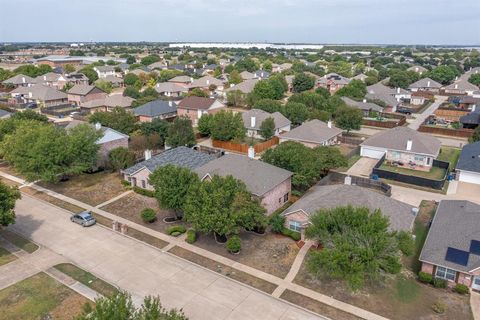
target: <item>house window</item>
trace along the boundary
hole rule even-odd
[[[427,160],[426,164],[429,165],[430,165],[431,159],[432,158],[427,158]]]
[[[400,152],[393,151],[392,153],[392,157],[396,159],[400,159]]]
[[[283,201],[286,202],[289,200],[289,193],[286,193],[283,198]]]
[[[279,198],[278,201],[280,204],[282,202],[282,198]]]
[[[435,277],[453,281],[454,281],[456,277],[456,271],[454,270],[438,266],[436,270],[436,272]]]
[[[141,180],[142,189],[143,187],[145,190],[146,186],[146,181],[145,180]]]
[[[415,161],[422,162],[424,161],[424,157],[422,156],[417,156],[417,155],[414,157]]]
[[[301,223],[297,221],[289,221],[289,229],[292,230],[299,232],[301,232]]]

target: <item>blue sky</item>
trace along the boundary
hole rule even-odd
[[[31,41],[249,41],[327,43],[444,44],[480,44],[480,0],[256,0],[25,0],[0,0],[0,42]]]

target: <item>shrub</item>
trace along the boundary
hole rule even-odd
[[[446,309],[446,304],[440,301],[436,301],[432,306],[433,311],[438,314],[442,314],[445,313]]]
[[[156,213],[153,209],[149,208],[146,208],[141,211],[141,216],[142,220],[146,223],[151,223],[155,221],[156,219]]]
[[[458,284],[454,287],[454,291],[460,294],[467,294],[469,293],[469,289],[466,285],[462,284]]]
[[[414,252],[415,243],[412,237],[409,233],[404,231],[400,231],[397,235],[398,242],[398,246],[402,253],[406,256],[411,256]]]
[[[301,234],[299,232],[295,231],[289,229],[284,227],[281,233],[284,235],[289,237],[295,241],[299,241],[301,238]]]
[[[236,253],[240,251],[241,249],[241,240],[239,236],[235,235],[234,235],[227,240],[226,245],[226,249],[231,253]]]
[[[121,184],[126,187],[128,188],[130,187],[131,189],[131,183],[129,181],[125,180],[121,180]]]
[[[271,227],[272,232],[277,233],[282,233],[283,229],[284,229],[285,217],[278,213],[277,214],[273,214],[270,218],[269,223]]]
[[[194,229],[188,229],[187,232],[186,240],[185,241],[190,244],[194,243],[196,240],[196,233]]]
[[[447,286],[447,280],[438,278],[436,278],[433,280],[433,284],[435,288],[446,288]]]
[[[394,257],[388,257],[384,266],[383,265],[383,269],[387,272],[391,274],[396,274],[400,272],[402,266],[400,262]]]
[[[180,225],[175,225],[167,228],[167,232],[169,235],[177,236],[186,232],[186,228],[184,226]],[[176,235],[175,234],[176,232]]]
[[[418,280],[423,283],[430,283],[432,282],[433,278],[432,274],[427,273],[423,272],[419,272],[418,275]]]
[[[133,191],[141,195],[148,196],[153,198],[155,195],[154,191],[144,189],[135,186],[134,188],[133,186]]]

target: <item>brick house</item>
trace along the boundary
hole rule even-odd
[[[327,89],[332,94],[333,94],[340,89],[346,86],[352,80],[335,73],[329,73],[320,78],[316,81],[316,88],[321,87]]]
[[[215,175],[226,176],[230,175],[246,184],[247,189],[254,197],[258,199],[266,210],[267,214],[271,214],[290,200],[291,190],[291,182],[292,172],[269,164],[262,161],[250,158],[246,156],[234,154],[226,154],[194,170],[202,180],[210,179]]]
[[[198,123],[198,119],[199,120],[203,114],[214,114],[226,108],[226,106],[221,102],[215,99],[201,97],[191,96],[183,99],[177,106],[177,116],[184,116],[189,117],[195,127]]]
[[[290,131],[291,121],[289,120],[279,112],[270,113],[259,109],[252,109],[248,111],[241,114],[244,126],[247,131],[247,136],[252,137],[259,139],[263,139],[260,133],[260,128],[262,124],[266,119],[271,118],[274,120],[275,127],[274,128],[274,135],[277,136],[281,133]]]
[[[16,104],[31,103],[36,103],[40,107],[46,107],[59,105],[67,103],[67,94],[52,87],[47,86],[39,84],[28,87],[20,86],[10,92],[11,98],[8,103]]]
[[[133,110],[133,112],[140,122],[151,122],[155,119],[171,119],[176,117],[177,113],[177,106],[176,102],[172,101],[167,101],[159,99],[147,103],[138,107]]]
[[[96,100],[104,99],[107,97],[107,93],[95,86],[91,85],[75,85],[67,92],[68,98],[69,103],[80,106],[89,101]]]
[[[295,128],[290,131],[280,135],[280,143],[288,141],[293,141],[301,143],[306,146],[310,148],[314,148],[318,146],[328,146],[337,144],[338,137],[342,134],[343,130],[340,129],[334,126],[330,120],[326,123],[316,119],[305,122],[301,125]]]
[[[431,274],[436,278],[445,279],[450,287],[458,283],[463,284],[475,290],[480,291],[480,226],[478,222],[480,221],[480,205],[468,201],[460,200],[442,200],[439,205],[432,221],[426,240],[419,258],[422,263],[421,271],[427,273]]]

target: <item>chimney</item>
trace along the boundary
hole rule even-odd
[[[332,127],[332,122],[330,119],[327,123],[327,127],[331,129]]]
[[[173,102],[171,101],[168,102],[169,107],[172,107],[173,106]]]
[[[350,185],[352,184],[352,180],[351,176],[346,176],[344,180],[344,184],[346,185]]]
[[[97,122],[96,124],[95,122],[95,128],[96,130],[100,130],[101,128],[101,123]]]
[[[146,160],[147,160],[151,159],[152,155],[152,151],[148,149],[147,148],[144,152],[145,161]]]
[[[191,84],[194,80],[193,77],[191,77],[190,80]]]
[[[429,81],[427,81],[427,87],[430,87],[431,82]]]
[[[367,103],[367,99],[363,99],[363,103]]]
[[[418,72],[419,70],[419,68],[417,67],[415,67],[415,71]]]
[[[256,124],[256,117],[252,116],[251,119],[251,128],[254,128]]]
[[[255,150],[253,146],[250,146],[248,149],[248,156],[250,159],[254,159],[255,155]]]
[[[458,89],[458,84],[455,84],[454,88],[457,89]]]
[[[46,75],[43,76],[44,81],[48,80],[47,79]]]
[[[407,139],[407,144],[406,149],[407,151],[411,151],[412,150],[412,146],[413,142],[410,138],[408,141]]]
[[[208,78],[206,81],[207,86],[208,85],[210,84],[210,80]]]
[[[26,81],[25,77],[22,77],[22,83],[25,83]]]
[[[456,76],[455,79],[456,82],[458,80],[458,76]]]
[[[31,99],[33,95],[32,92],[28,92],[29,99],[30,97]]]
[[[397,88],[397,92],[399,95],[400,91],[400,87]]]

